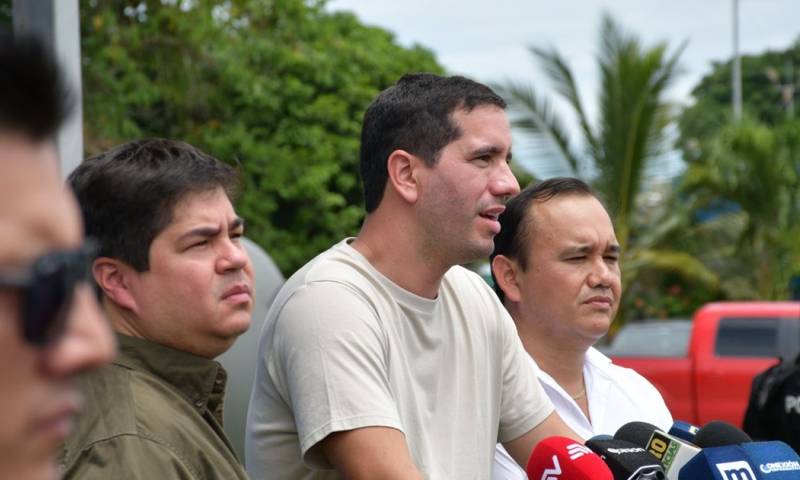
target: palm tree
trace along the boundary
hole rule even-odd
[[[702,207],[712,201],[724,201],[735,207],[719,213],[713,225],[719,232],[727,228],[730,239],[729,260],[723,273],[726,280],[724,287],[733,298],[786,299],[790,275],[800,273],[800,160],[800,122],[790,123],[783,128],[771,129],[745,118],[741,123],[728,125],[708,142],[699,158],[690,163],[683,181],[683,191],[696,197],[696,203]]]
[[[643,270],[650,268],[674,271],[714,289],[717,283],[717,277],[690,254],[659,248],[677,227],[687,225],[672,210],[666,209],[648,225],[638,228],[634,216],[646,169],[667,145],[667,128],[672,118],[671,106],[665,99],[665,92],[679,74],[678,59],[686,44],[670,54],[664,41],[646,49],[635,36],[623,31],[610,16],[604,15],[602,22],[600,41],[602,47],[597,59],[601,80],[597,122],[593,124],[588,117],[575,82],[575,78],[565,59],[557,50],[532,47],[531,52],[540,63],[558,93],[573,110],[578,121],[580,141],[573,140],[547,99],[540,96],[532,86],[510,81],[498,88],[508,99],[516,118],[514,126],[555,151],[561,156],[576,176],[592,171],[594,177],[591,183],[605,200],[613,221],[623,253],[623,282],[630,285]],[[626,300],[623,296],[619,323],[624,323]]]

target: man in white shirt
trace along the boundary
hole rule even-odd
[[[614,434],[619,427],[631,421],[646,421],[664,429],[671,427],[672,419],[659,393],[648,381],[632,370],[614,365],[593,346],[607,331],[616,314],[621,294],[620,248],[608,213],[586,183],[574,178],[553,178],[528,187],[506,204],[507,208],[500,217],[501,231],[495,238],[495,249],[491,257],[495,290],[512,316],[525,349],[540,367],[539,379],[559,414],[573,430],[586,439],[601,434]],[[525,473],[510,458],[502,446],[497,445],[492,479],[526,479]]]
[[[506,199],[520,190],[507,162],[511,159],[511,132],[504,101],[487,87],[462,77],[410,74],[380,94],[365,113],[362,132],[361,169],[367,215],[358,238],[344,240],[312,260],[288,280],[271,306],[262,332],[256,376],[248,414],[245,455],[249,475],[261,479],[422,479],[489,478],[495,443],[502,441],[517,463],[524,464],[538,440],[551,435],[574,435],[556,414],[537,381],[535,366],[528,360],[510,317],[486,284],[476,274],[457,266],[490,254]]]

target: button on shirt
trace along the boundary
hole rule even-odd
[[[140,339],[118,334],[119,354],[113,364],[86,375],[80,381],[85,403],[73,433],[67,440],[61,456],[66,479],[188,479],[248,479],[222,428],[223,403],[227,373],[217,362]]]
[[[583,371],[591,420],[587,419],[578,405],[551,376],[542,370],[537,369],[539,380],[558,413],[568,426],[580,436],[586,439],[602,434],[612,435],[622,426],[631,421],[643,421],[654,425],[665,431],[671,427],[673,419],[657,389],[634,370],[614,365],[610,359],[594,348],[590,348],[586,354]],[[492,480],[523,480],[527,478],[524,472],[499,443],[496,448],[492,476]]]

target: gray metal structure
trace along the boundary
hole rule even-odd
[[[82,162],[83,154],[80,36],[80,21],[78,0],[13,0],[12,8],[13,26],[15,32],[35,35],[43,41],[56,55],[74,95],[75,107],[59,133],[56,142],[61,165],[62,178],[66,178],[72,170]]]
[[[231,348],[217,359],[224,367],[228,373],[228,379],[224,409],[224,428],[240,460],[244,463],[244,439],[247,411],[258,358],[258,341],[267,312],[275,296],[284,283],[284,279],[280,271],[270,257],[256,244],[245,237],[244,244],[252,261],[255,277],[255,303],[252,314],[252,322],[248,331],[240,336]]]

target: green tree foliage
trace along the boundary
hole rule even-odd
[[[744,114],[766,126],[775,126],[787,121],[789,84],[800,85],[800,39],[795,44],[783,51],[770,51],[756,55],[745,55],[741,57],[742,86],[742,101]],[[729,123],[732,117],[732,87],[731,83],[732,61],[714,63],[711,72],[702,79],[692,92],[695,102],[681,113],[679,120],[680,137],[679,145],[683,152],[685,160],[689,162],[702,155],[703,141],[710,139],[721,129]],[[800,118],[800,104],[794,112],[795,118]],[[794,95],[799,92],[800,88],[794,86]]]
[[[746,118],[742,123],[727,125],[706,141],[702,155],[690,163],[684,178],[683,190],[688,194],[695,207],[715,210],[705,229],[714,234],[698,245],[707,251],[698,253],[705,256],[726,281],[722,283],[726,295],[733,298],[788,299],[788,285],[791,275],[800,273],[800,166],[800,121],[789,122],[777,127],[770,128]]]
[[[632,285],[647,269],[675,272],[712,288],[717,284],[716,276],[690,255],[670,249],[667,239],[684,223],[668,209],[659,209],[660,215],[636,215],[647,167],[665,149],[667,128],[671,120],[671,105],[666,102],[664,93],[678,75],[678,60],[683,46],[670,54],[666,42],[645,48],[636,37],[625,32],[607,15],[602,21],[598,62],[601,84],[598,102],[599,116],[596,123],[590,122],[575,82],[575,78],[564,57],[555,49],[531,48],[533,55],[540,62],[558,94],[571,106],[578,120],[580,140],[573,140],[564,126],[564,122],[533,87],[512,82],[500,87],[519,116],[515,126],[551,146],[579,176],[583,172],[596,172],[592,184],[606,201],[623,251],[623,284]],[[619,323],[623,323],[634,289],[628,288],[624,293]]]
[[[356,234],[363,215],[361,188],[358,179],[358,149],[362,113],[375,95],[409,71],[442,72],[431,52],[419,46],[407,48],[398,45],[391,32],[361,24],[353,14],[327,12],[324,1],[300,0],[150,0],[146,1],[88,0],[81,2],[81,15],[86,147],[89,155],[129,139],[152,136],[171,137],[187,141],[224,160],[239,163],[245,180],[237,210],[247,221],[247,235],[266,249],[286,275],[344,236]]]
[[[688,167],[680,188],[682,201],[698,219],[693,226],[703,234],[688,242],[688,248],[693,251],[722,278],[721,289],[724,297],[736,299],[787,299],[789,276],[800,273],[800,206],[800,147],[800,113],[796,107],[792,112],[791,103],[796,95],[800,65],[800,39],[788,49],[741,57],[744,120],[738,126],[732,122],[731,91],[731,62],[715,63],[711,71],[692,91],[696,103],[682,111],[679,121],[680,135],[678,143]]]

